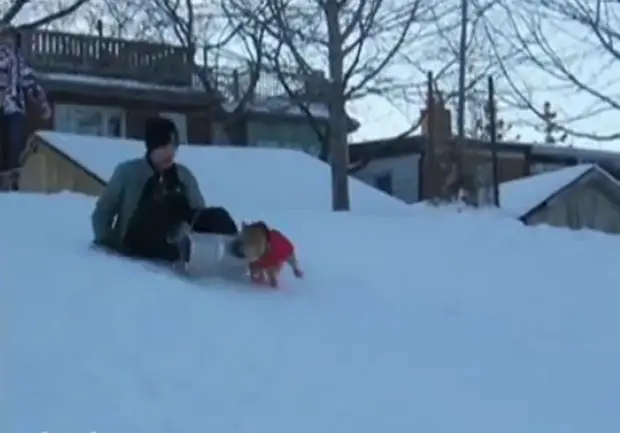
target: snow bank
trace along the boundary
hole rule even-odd
[[[492,433],[618,433],[620,341],[617,337],[620,269],[617,264],[618,238],[596,233],[524,227],[515,221],[445,213],[419,211],[408,217],[376,217],[303,211],[266,210],[243,217],[264,217],[295,239],[307,278],[299,282],[286,273],[282,291],[260,290],[219,282],[200,288],[137,264],[88,252],[90,199],[66,194],[60,196],[0,195],[0,207],[3,211],[0,298],[2,325],[2,422],[7,432],[108,433],[228,432],[233,433],[375,433],[379,432]]]

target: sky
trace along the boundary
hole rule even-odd
[[[527,94],[534,106],[541,109],[545,101],[551,101],[553,109],[558,112],[558,119],[563,124],[580,132],[607,135],[620,132],[618,125],[618,111],[609,106],[620,102],[620,84],[617,78],[620,71],[620,62],[595,38],[592,29],[584,25],[567,21],[563,10],[560,14],[547,12],[544,21],[531,20],[531,16],[524,13],[515,16],[515,27],[523,34],[535,28],[539,37],[544,36],[545,52],[539,48],[531,48],[543,64],[543,68],[526,61],[510,65],[509,74],[518,90]],[[419,114],[420,105],[406,109],[397,109],[379,98],[373,98],[356,104],[351,110],[362,123],[362,127],[354,135],[354,140],[376,139],[388,135],[395,135],[406,129]],[[533,126],[542,124],[530,110],[517,109],[499,101],[499,114],[513,126],[507,137],[532,142],[541,142],[544,135]],[[564,145],[616,151],[620,151],[620,139],[600,141],[581,137],[569,137]],[[601,100],[584,91],[577,91],[575,85],[570,84],[566,74],[561,74],[557,65],[551,66],[556,52],[569,73],[581,82],[611,100],[613,104],[604,104]],[[497,69],[494,78],[501,99],[514,99],[515,90],[509,88],[507,81]],[[615,10],[608,10],[607,20],[612,30],[603,36],[614,42],[620,42],[613,32],[620,22]],[[586,17],[583,7],[586,3],[576,0],[567,0],[565,6],[568,12]],[[500,11],[493,17],[499,26],[507,26],[506,16]],[[456,104],[451,104],[453,124],[456,120]]]
[[[363,101],[357,102],[350,108],[351,115],[361,122],[361,128],[350,136],[353,142],[372,140],[398,135],[407,130],[417,120],[422,104],[412,106],[405,110],[397,108],[392,104],[378,97],[370,97]],[[507,110],[509,114],[505,116],[508,120],[519,124],[512,128],[508,135],[509,139],[518,137],[519,141],[530,142],[542,142],[543,134],[528,123],[539,123],[535,115],[526,111]],[[578,114],[581,106],[587,104],[592,98],[585,97],[578,94],[571,95],[550,91],[542,91],[537,94],[537,100],[555,100],[562,104],[562,111],[566,117]],[[618,113],[608,112],[574,123],[581,130],[589,132],[606,131],[620,131],[618,124]],[[585,138],[570,137],[564,145],[572,145],[576,147],[584,147],[602,150],[620,151],[620,140],[614,140],[598,141]],[[448,108],[452,111],[453,124],[456,118],[456,104],[450,104]],[[543,75],[533,70],[531,76]],[[620,86],[614,85],[613,88],[620,90]],[[456,127],[454,123],[453,131],[456,135]]]

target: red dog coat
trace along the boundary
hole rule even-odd
[[[267,269],[282,266],[286,261],[290,259],[294,252],[294,247],[290,240],[285,235],[278,231],[270,228],[267,233],[267,237],[269,248],[265,254],[259,259],[252,264],[258,268]]]

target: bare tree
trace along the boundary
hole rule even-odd
[[[369,95],[379,95],[387,98],[405,89],[408,84],[403,70],[396,67],[406,52],[412,53],[418,47],[431,42],[431,32],[425,32],[433,18],[432,8],[441,6],[437,0],[415,0],[407,2],[386,0],[224,0],[231,15],[242,21],[253,21],[254,27],[264,29],[267,35],[264,54],[270,70],[277,74],[288,95],[306,115],[320,141],[327,144],[332,172],[332,193],[334,210],[348,210],[350,206],[348,190],[348,127],[347,104]],[[322,101],[328,108],[327,129],[318,123],[313,101]],[[293,75],[306,77],[311,84],[302,90],[294,87]],[[247,33],[247,26],[240,30]]]
[[[90,0],[59,0],[53,4],[36,2],[32,0],[3,0],[0,4],[0,24],[10,24],[20,28],[35,28],[44,27],[56,21],[73,14]]]
[[[177,44],[187,48],[188,56],[188,63],[192,70],[196,85],[212,97],[214,110],[212,114],[221,120],[228,144],[244,144],[246,140],[246,110],[254,95],[260,77],[262,62],[262,41],[265,33],[259,28],[255,28],[255,21],[234,21],[225,12],[219,4],[189,0],[142,0],[151,28],[159,34],[155,39]],[[240,32],[242,26],[252,27],[252,31]]]
[[[159,32],[156,25],[150,22],[148,14],[145,10],[145,4],[144,0],[91,0],[88,6],[84,8],[80,15],[83,17],[86,28],[93,32],[99,30],[99,25],[102,34],[107,37],[123,39],[157,40],[159,36]]]
[[[468,113],[468,124],[466,130],[467,136],[482,141],[491,141],[491,109],[488,99],[488,95],[477,92],[473,92],[468,97],[467,103]],[[510,140],[518,141],[521,138],[519,134],[510,135],[513,128],[513,123],[509,122],[503,117],[498,115],[495,126],[496,130],[496,138],[498,142]],[[498,113],[498,105],[496,102],[494,110]]]
[[[457,139],[448,140],[444,143],[435,139],[435,146],[448,146],[448,149],[436,152],[443,157],[437,163],[446,167],[444,181],[439,200],[450,201],[462,196],[468,203],[476,205],[477,198],[475,176],[482,169],[476,166],[480,160],[473,158],[465,158],[466,137],[488,140],[489,136],[480,136],[482,125],[476,125],[484,120],[487,97],[486,81],[488,77],[501,73],[496,57],[500,57],[504,65],[511,65],[517,61],[518,51],[512,48],[501,50],[497,49],[497,55],[491,55],[483,24],[488,15],[493,13],[500,0],[460,0],[458,6],[447,16],[437,17],[435,23],[437,34],[434,51],[421,59],[414,59],[409,62],[414,66],[421,60],[431,59],[437,66],[433,75],[435,88],[442,88],[442,100],[447,104],[456,105],[457,131]]]
[[[545,101],[543,105],[542,115],[541,113],[542,126],[536,129],[542,130],[544,137],[544,144],[553,145],[566,142],[568,138],[568,133],[559,126],[557,122],[557,111],[553,110],[550,101]]]
[[[76,13],[53,22],[46,27],[60,32],[70,26],[76,32],[120,39],[146,41],[173,44],[178,44],[178,40],[172,29],[174,25],[170,17],[165,14],[162,4],[154,0],[90,0]]]
[[[487,86],[487,91],[484,95],[475,93],[476,98],[468,99],[469,122],[467,134],[474,139],[489,143],[491,147],[491,154],[489,158],[483,157],[479,158],[479,162],[474,168],[477,201],[478,205],[487,206],[492,205],[499,206],[499,161],[497,144],[507,139],[513,125],[499,115],[497,101],[494,95],[494,83],[491,77]],[[517,134],[514,139],[518,140],[520,138]]]
[[[570,136],[600,141],[620,139],[620,130],[589,130],[584,125],[586,119],[620,111],[620,95],[616,87],[616,68],[620,63],[620,52],[617,47],[620,42],[620,4],[616,1],[590,0],[521,0],[517,2],[504,0],[501,13],[485,23],[489,39],[495,47],[499,45],[509,45],[520,51],[522,68],[503,67],[503,74],[512,91],[508,103],[520,109],[532,113],[547,126],[549,118],[545,108],[548,104],[541,94],[553,92],[555,98],[579,98],[579,102],[568,103],[565,110],[557,110],[553,120],[554,129]]]

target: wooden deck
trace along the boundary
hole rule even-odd
[[[124,40],[108,37],[43,30],[23,30],[22,35],[22,54],[32,67],[41,72],[54,73],[76,74],[107,78],[135,80],[144,83],[172,86],[192,87],[199,90],[203,87],[190,62],[194,57],[188,48],[152,42]],[[239,97],[248,89],[250,78],[246,67],[234,68],[229,65],[215,67],[208,65],[201,73],[207,73],[216,91],[225,96],[234,99]],[[285,92],[276,75],[263,72],[256,86],[255,95],[261,97],[285,96]],[[286,73],[294,87],[301,92],[308,84],[302,77]]]
[[[190,56],[186,48],[140,41],[130,41],[111,38],[51,31],[36,30],[22,32],[22,53],[33,68],[43,72],[80,74],[119,79],[132,79],[147,83],[180,86],[188,86],[191,82],[191,70],[188,63]]]

